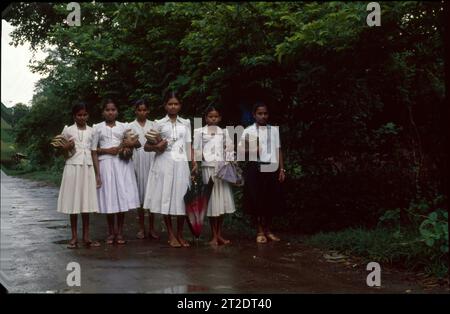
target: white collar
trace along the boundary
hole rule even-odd
[[[78,129],[77,125],[78,124],[74,123],[73,124],[69,126],[65,126],[68,128]],[[85,130],[88,130],[90,128],[86,123],[86,127]]]
[[[269,124],[264,125],[266,126],[260,126],[258,127],[256,123],[256,122],[252,124],[252,128],[253,126],[256,130],[257,129],[260,127],[265,127],[269,128],[272,126]]]
[[[138,120],[136,118],[133,122],[138,126],[142,127]],[[144,128],[148,126],[146,125],[148,125],[150,121],[147,119],[146,120],[144,126]]]
[[[171,121],[169,116],[168,115],[167,113],[166,116],[160,121],[165,122]],[[177,121],[181,123],[183,123],[183,120],[178,114],[176,120]]]
[[[202,133],[204,134],[208,134],[208,127],[207,125],[202,128]],[[217,127],[217,133],[215,134],[222,134],[223,132],[222,128],[218,126]]]

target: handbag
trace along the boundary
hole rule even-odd
[[[223,140],[224,152],[224,156],[223,161],[217,162],[215,170],[215,177],[232,184],[238,186],[242,186],[244,183],[243,175],[242,174],[242,169],[238,165],[236,161],[226,161],[225,140],[225,135]]]
[[[218,161],[215,171],[215,176],[220,179],[227,182],[237,186],[242,186],[244,183],[244,181],[241,168],[237,165],[237,162],[233,161],[220,161],[219,163]]]

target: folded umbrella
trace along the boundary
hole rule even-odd
[[[186,214],[188,218],[188,223],[191,231],[193,235],[197,238],[200,236],[202,229],[204,218],[207,212],[208,204],[211,194],[214,183],[211,177],[207,184],[203,184],[202,178],[196,178],[192,183],[190,187],[186,193],[184,197],[186,208]]]

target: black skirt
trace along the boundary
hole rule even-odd
[[[243,206],[246,213],[252,216],[261,216],[271,218],[276,215],[281,215],[284,210],[284,198],[281,184],[278,179],[279,175],[279,169],[274,172],[260,172],[260,163],[256,162],[249,162],[244,171],[244,177],[245,181],[244,185]]]

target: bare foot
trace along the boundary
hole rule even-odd
[[[190,247],[190,244],[185,240],[181,237],[178,237],[178,242],[184,247]]]
[[[223,238],[222,236],[219,236],[218,239],[219,244],[226,245],[231,244],[231,241]]]
[[[136,235],[136,238],[139,239],[144,239],[145,237],[145,231],[141,229]]]
[[[83,240],[83,244],[87,247],[99,247],[101,244],[97,241],[93,241],[88,238]]]
[[[149,233],[149,238],[154,239],[159,239],[159,235],[153,230],[150,230]]]
[[[268,232],[267,234],[266,232],[266,237],[270,240],[272,241],[279,242],[281,239],[273,234],[272,232]]]
[[[214,246],[218,246],[219,244],[219,242],[217,238],[213,238],[212,240],[208,242],[209,245]]]
[[[76,238],[71,239],[68,243],[67,248],[72,249],[78,248],[78,242]]]
[[[115,239],[114,235],[110,234],[112,235],[109,235],[106,239],[106,244],[111,245],[114,243],[114,237]]]
[[[122,235],[117,235],[116,238],[116,243],[120,245],[122,245],[126,244],[126,239],[125,241]]]
[[[171,247],[180,248],[182,246],[178,240],[174,237],[172,238],[170,238],[168,242]]]

